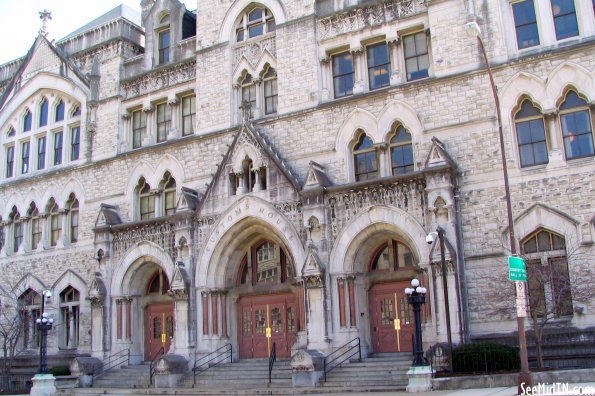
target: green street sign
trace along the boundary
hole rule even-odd
[[[509,272],[509,281],[518,281],[527,282],[527,275],[525,262],[523,258],[512,256],[508,256]]]

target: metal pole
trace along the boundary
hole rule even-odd
[[[41,305],[40,322],[36,324],[38,328],[40,339],[40,359],[39,374],[47,374],[46,355],[46,347],[45,343],[47,335],[43,321],[43,315],[45,311],[45,291],[42,291],[41,301]]]
[[[422,293],[418,293],[414,291],[408,298],[408,303],[412,305],[414,313],[415,326],[414,349],[414,355],[413,366],[424,366],[425,362],[423,356],[423,344],[422,340],[421,317],[421,306],[425,301],[425,295]]]
[[[502,125],[500,105],[496,86],[483,42],[480,35],[477,35],[478,42],[485,62],[492,90],[496,108],[498,127],[504,182],[506,204],[511,255],[517,255],[516,242],[514,232],[514,226],[511,201],[506,158]],[[525,388],[532,385],[532,380],[528,365],[528,359],[524,318],[517,315],[517,324],[518,328],[521,369],[518,379],[518,393],[521,394],[523,389],[522,386],[524,383]],[[525,287],[525,283],[521,281],[523,290]]]
[[[452,339],[451,330],[450,313],[447,283],[447,271],[445,257],[444,234],[444,229],[438,226],[437,231],[438,235],[440,244],[441,260],[442,282],[443,290],[443,294],[445,302],[445,309],[447,332],[447,336],[449,351],[449,371],[452,372]]]

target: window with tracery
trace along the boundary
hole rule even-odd
[[[176,181],[168,171],[164,176],[163,187],[163,201],[164,215],[171,215],[175,213],[176,207]]]
[[[38,247],[41,240],[42,232],[42,221],[40,216],[39,211],[35,203],[31,202],[28,214],[30,218],[31,249],[35,251]]]
[[[146,181],[142,176],[139,181],[137,189],[139,196],[139,212],[141,220],[151,219],[155,217],[155,195],[151,189],[150,185]]]
[[[372,271],[395,271],[400,268],[413,267],[415,263],[413,254],[410,248],[406,245],[399,241],[391,240],[380,245],[376,250],[372,256],[369,269]]]
[[[394,136],[390,139],[390,149],[392,172],[393,175],[409,173],[414,170],[413,148],[411,135],[401,124],[395,128]]]
[[[354,161],[355,179],[357,181],[368,180],[376,178],[379,176],[377,154],[372,141],[365,133],[361,132],[360,136],[353,150]]]
[[[60,293],[60,315],[61,325],[59,330],[60,334],[60,346],[63,348],[74,348],[78,347],[79,337],[80,296],[80,294],[78,290],[71,286],[69,286]]]
[[[62,220],[58,205],[52,197],[48,204],[48,208],[50,228],[50,246],[56,246],[61,238],[62,234]]]
[[[548,163],[548,156],[545,131],[543,117],[540,110],[529,100],[524,100],[521,105],[520,109],[515,116],[515,122],[521,167],[524,167]]]
[[[268,9],[261,7],[254,7],[243,13],[236,25],[235,32],[236,42],[240,42],[269,33],[276,31],[276,25],[274,17]]]
[[[576,92],[571,90],[567,94],[559,109],[560,111],[560,122],[562,130],[566,159],[571,159],[587,157],[595,155],[595,149],[593,136],[591,115],[589,105],[586,100],[580,97]]]
[[[238,285],[246,284],[250,284],[254,285],[262,283],[283,283],[294,276],[293,269],[293,263],[290,257],[286,255],[285,251],[277,245],[270,241],[266,241],[250,247],[250,254],[245,255],[240,265],[237,281]]]

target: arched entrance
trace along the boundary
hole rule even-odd
[[[371,285],[368,295],[370,313],[371,341],[373,351],[377,353],[392,352],[407,352],[412,350],[414,330],[413,313],[411,307],[408,303],[404,289],[410,286],[410,280],[414,277],[418,277],[422,283],[426,282],[425,277],[421,277],[416,273],[415,258],[410,248],[404,242],[394,239],[389,239],[376,245],[367,268],[369,281]]]
[[[237,273],[236,288],[239,296],[237,314],[238,314],[237,327],[238,341],[240,358],[257,358],[268,357],[273,344],[276,343],[276,353],[278,357],[291,357],[291,348],[295,341],[297,332],[301,327],[298,300],[290,282],[294,275],[294,266],[292,261],[281,246],[270,240],[261,240],[250,245],[242,260]]]
[[[150,278],[147,284],[145,295],[146,304],[145,309],[145,340],[144,357],[146,361],[151,361],[159,354],[162,347],[165,353],[169,350],[174,334],[174,303],[167,293],[169,289],[169,281],[165,273],[161,269],[157,269]]]

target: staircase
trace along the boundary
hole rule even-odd
[[[142,364],[140,365],[134,365],[122,366],[119,368],[115,368],[101,374],[93,380],[93,388],[135,389],[138,388],[145,388],[149,387],[150,378],[149,371],[149,364]]]
[[[274,365],[271,377],[271,384],[268,383],[268,359],[249,359],[247,360],[241,360],[235,363],[228,363],[222,364],[212,367],[205,371],[197,374],[196,379],[196,385],[192,385],[194,379],[192,371],[188,373],[180,384],[181,388],[193,388],[203,390],[228,390],[270,388],[291,388],[292,384],[291,375],[291,369],[289,360],[278,360]]]
[[[412,359],[411,353],[388,353],[371,355],[367,358],[363,358],[361,362],[353,361],[333,369],[327,376],[327,381],[320,384],[326,391],[340,391],[340,389],[351,391],[385,391],[404,390],[408,383],[407,371],[411,365]]]

